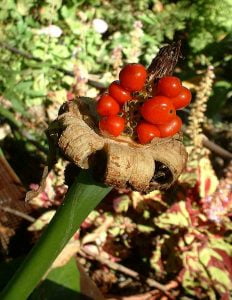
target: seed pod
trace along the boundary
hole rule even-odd
[[[82,168],[87,168],[92,167],[96,176],[108,185],[120,188],[128,187],[134,190],[145,191],[161,188],[167,188],[176,180],[181,173],[186,161],[186,152],[178,134],[172,138],[167,138],[163,139],[157,138],[153,139],[152,143],[145,145],[138,144],[128,137],[124,137],[113,139],[101,136],[98,132],[97,128],[92,127],[84,120],[87,115],[89,124],[91,119],[90,114],[83,114],[80,109],[83,105],[80,99],[67,103],[62,109],[62,114],[58,116],[56,123],[57,145],[67,159]],[[161,164],[164,168],[161,172],[161,177],[154,176],[160,169]],[[156,162],[159,167],[157,170],[156,166]],[[94,124],[94,119],[91,123]]]
[[[105,146],[102,150],[106,158],[105,163],[105,171],[103,174],[103,179],[106,184],[111,185],[118,187],[126,187],[130,186],[136,190],[144,190],[144,188],[148,188],[148,184],[152,177],[154,172],[155,167],[155,163],[151,155],[148,151],[143,152],[141,147],[137,148],[121,142],[119,143],[115,143],[107,142]]]
[[[80,167],[85,169],[92,168],[95,176],[106,184],[120,188],[131,188],[131,189],[145,192],[157,189],[167,188],[176,181],[185,166],[187,158],[187,154],[182,143],[182,136],[178,134],[171,138],[154,138],[150,144],[143,145],[136,143],[131,137],[125,137],[111,138],[102,136],[99,131],[96,118],[93,114],[91,109],[84,104],[83,98],[65,103],[61,108],[58,117],[51,125],[48,130],[48,137],[54,140],[55,136],[55,143],[68,160]],[[151,85],[153,81],[160,77],[171,74],[177,62],[177,58],[179,54],[180,44],[178,43],[163,48],[148,69],[148,79],[144,91],[139,95],[140,99],[145,95],[149,97],[151,90]]]

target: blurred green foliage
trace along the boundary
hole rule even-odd
[[[1,82],[0,89],[4,96],[11,101],[14,110],[23,113],[25,105],[29,106],[43,101],[50,90],[55,90],[70,86],[72,80],[63,74],[50,68],[51,64],[71,71],[76,64],[83,63],[89,72],[98,74],[101,79],[105,71],[110,71],[114,63],[112,55],[113,50],[118,47],[122,50],[123,62],[132,61],[138,27],[143,31],[138,35],[137,56],[134,60],[138,60],[147,65],[157,52],[160,46],[175,39],[181,39],[183,43],[183,50],[185,58],[182,68],[189,72],[186,78],[191,77],[191,71],[201,68],[210,63],[221,69],[220,77],[229,82],[225,69],[231,67],[231,59],[232,5],[231,0],[200,0],[192,2],[188,0],[174,1],[141,0],[91,1],[70,1],[50,0],[44,1],[22,0],[17,1],[7,0],[0,2],[0,41],[29,53],[43,60],[43,64],[19,56],[1,48],[0,77]],[[41,29],[51,24],[56,25],[63,31],[59,37],[51,37],[40,33]],[[97,18],[103,19],[108,25],[108,29],[104,34],[99,33],[93,25],[93,20]]]

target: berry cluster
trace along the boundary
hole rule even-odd
[[[167,76],[160,79],[154,89],[153,93],[154,97],[147,100],[141,107],[140,111],[142,116],[146,122],[141,122],[137,127],[137,133],[140,144],[145,144],[151,141],[155,137],[170,137],[179,132],[182,126],[182,122],[179,116],[176,115],[176,110],[181,109],[185,107],[190,104],[191,98],[191,92],[187,88],[183,87],[181,82],[179,78],[171,76]]]
[[[167,76],[160,79],[153,89],[153,97],[143,102],[140,108],[141,119],[138,123],[136,129],[135,128],[138,140],[142,145],[148,143],[155,137],[170,137],[180,131],[182,125],[182,121],[176,114],[176,110],[186,107],[191,102],[191,93],[187,88],[183,87],[179,78],[171,76]],[[125,103],[135,99],[134,93],[144,90],[147,77],[147,70],[140,64],[127,64],[121,71],[119,75],[119,81],[115,81],[111,83],[108,89],[108,93],[102,95],[97,104],[97,112],[102,118],[99,123],[99,127],[102,132],[115,137],[119,136],[125,130],[126,121],[122,114]]]
[[[117,115],[121,110],[121,108],[124,104],[132,99],[132,93],[138,91],[142,90],[146,81],[147,73],[146,69],[142,65],[138,64],[127,64],[121,71],[119,75],[119,81],[115,81],[111,83],[108,89],[108,93],[102,95],[97,105],[97,111],[99,115],[103,117],[99,123],[99,127],[101,131],[106,133],[115,137],[119,136],[125,129],[125,118]]]

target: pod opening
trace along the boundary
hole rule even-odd
[[[151,183],[153,183],[155,182],[160,185],[167,185],[172,183],[173,181],[173,175],[171,171],[166,165],[159,161],[156,161],[155,164],[155,168],[154,175],[152,178]]]

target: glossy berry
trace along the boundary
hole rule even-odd
[[[100,116],[105,116],[116,115],[120,111],[120,107],[116,100],[113,98],[108,94],[103,94],[97,104],[97,111]]]
[[[136,128],[136,130],[139,142],[142,144],[146,144],[150,142],[154,137],[160,137],[160,133],[157,127],[157,126],[145,122],[141,122]]]
[[[119,81],[115,81],[111,83],[108,90],[109,90],[109,92],[110,96],[114,98],[118,103],[122,105],[123,104],[131,100],[132,98],[132,97],[129,91],[125,89],[121,86]]]
[[[142,90],[144,86],[146,80],[147,74],[147,72],[144,66],[140,64],[128,64],[120,71],[119,76],[120,82],[122,87],[131,92],[138,91]]]
[[[102,132],[107,134],[108,135],[116,137],[120,135],[123,131],[125,127],[125,122],[124,118],[114,115],[116,116],[109,116],[102,119],[99,123],[99,127]]]
[[[172,76],[167,76],[160,79],[157,86],[157,93],[158,95],[162,95],[168,97],[175,97],[180,93],[182,86],[182,84],[179,78]]]
[[[176,109],[181,109],[189,105],[191,101],[192,97],[190,90],[184,87],[182,87],[180,92],[176,97],[170,98],[170,99],[173,103]]]
[[[176,113],[175,107],[174,106],[172,102],[169,98],[162,96],[157,96],[150,99],[143,104],[140,111],[144,119],[149,122],[153,124],[163,124],[170,121],[175,117]]]
[[[181,130],[182,125],[182,121],[180,117],[176,115],[172,120],[165,124],[159,125],[157,125],[158,128],[160,132],[162,138],[163,137],[170,137],[172,136]]]

